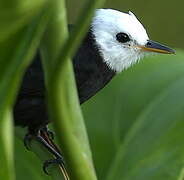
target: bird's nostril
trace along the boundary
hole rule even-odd
[[[151,44],[151,42],[148,41],[147,44],[149,47]]]
[[[149,40],[147,43],[147,46],[151,46],[152,44]]]

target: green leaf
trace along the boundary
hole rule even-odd
[[[3,179],[12,180],[15,178],[13,158],[13,134],[12,121],[10,108],[5,108],[7,109],[0,110],[0,119],[1,117],[0,126],[0,142],[1,146],[0,151],[1,156],[0,157],[0,161],[3,165],[0,170],[0,177]]]
[[[34,0],[30,1],[14,0],[1,0],[0,13],[0,42],[1,42],[8,39],[9,37],[13,35],[15,36],[16,31],[17,32],[26,25],[30,24],[34,17],[39,14],[41,8],[43,8],[46,1],[48,0]]]
[[[69,175],[71,179],[80,180],[95,180],[97,179],[93,163],[90,149],[86,130],[81,111],[80,105],[78,100],[76,87],[72,64],[70,58],[76,50],[81,41],[84,36],[90,22],[95,9],[105,0],[96,0],[87,2],[85,7],[82,12],[80,17],[72,34],[68,37],[67,25],[67,21],[65,15],[66,10],[64,1],[60,0],[56,0],[55,3],[54,12],[51,23],[49,23],[46,33],[46,38],[43,39],[42,46],[42,54],[44,67],[44,71],[46,76],[46,80],[48,100],[49,110],[50,116],[53,121],[53,126],[56,132],[56,136],[65,158]],[[58,32],[56,37],[55,32]]]
[[[112,81],[110,85],[103,90],[95,97],[83,106],[84,113],[86,118],[95,162],[100,180],[105,178],[109,180],[117,179],[128,180],[138,180],[147,179],[151,180],[160,179],[175,180],[181,178],[181,173],[183,169],[184,161],[184,152],[183,154],[184,145],[183,141],[184,133],[183,129],[184,123],[184,93],[184,52],[178,51],[176,56],[161,55],[147,58],[128,70],[119,75]]]
[[[44,30],[44,26],[47,22],[46,20],[49,14],[45,6],[36,16],[32,17],[33,19],[29,25],[22,24],[21,28],[13,34],[9,33],[5,40],[3,41],[0,40],[0,145],[1,143],[0,152],[1,156],[0,157],[0,162],[3,162],[3,168],[0,169],[0,176],[2,179],[11,180],[15,179],[14,166],[14,158],[13,154],[14,150],[13,145],[13,130],[12,109],[13,103],[19,87],[20,82],[26,67],[28,66],[38,46],[41,37]],[[11,16],[6,11],[2,11],[4,12],[4,17],[0,16],[1,19]],[[0,32],[0,36],[4,36],[1,30],[3,29],[2,23],[1,21]],[[11,19],[12,21],[5,22],[11,26],[11,23],[14,22],[14,19]],[[7,31],[8,33],[8,26]]]

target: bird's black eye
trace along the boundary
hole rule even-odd
[[[116,34],[116,40],[120,42],[121,43],[125,43],[129,41],[130,41],[130,40],[129,36],[125,33],[119,32],[121,33]]]

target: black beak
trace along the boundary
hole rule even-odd
[[[151,40],[148,40],[146,45],[145,46],[141,46],[141,48],[145,51],[155,52],[159,53],[170,54],[175,54],[175,51],[172,49],[159,43],[155,42]]]

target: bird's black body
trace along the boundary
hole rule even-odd
[[[39,54],[37,54],[32,64],[28,69],[25,74],[20,90],[17,100],[14,107],[14,119],[16,125],[24,126],[28,127],[30,131],[36,131],[43,126],[44,126],[49,122],[47,112],[47,108],[45,98],[45,94],[44,77],[42,68]],[[104,63],[100,54],[92,33],[90,30],[86,37],[83,41],[81,45],[73,59],[73,64],[75,75],[78,92],[79,98],[81,104],[93,96],[109,82],[115,74],[115,72],[109,69],[109,67]]]

